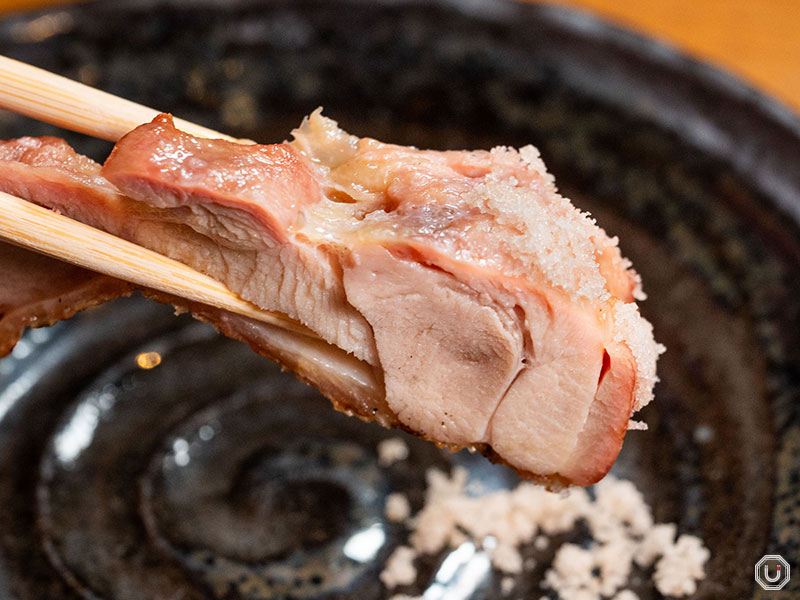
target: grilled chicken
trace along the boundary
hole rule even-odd
[[[134,290],[130,284],[65,263],[4,243],[0,243],[0,340],[0,358],[11,351],[26,327],[43,327],[73,316],[77,312],[130,293]]]
[[[307,339],[221,311],[156,294],[160,300],[180,304],[285,365],[330,396],[336,407],[389,426],[398,426],[450,448],[473,447],[529,476],[554,485],[589,484],[603,477],[617,456],[632,413],[651,400],[658,348],[649,325],[639,314],[635,300],[643,298],[637,277],[611,237],[558,193],[534,147],[472,152],[424,151],[351,136],[317,112],[304,121],[291,142],[272,145],[243,145],[197,138],[177,130],[166,114],[122,137],[102,168],[55,138],[23,138],[0,144],[0,188],[171,257],[225,283],[230,289],[266,310],[281,312],[311,329],[321,340]],[[340,371],[315,368],[315,361],[335,360]]]

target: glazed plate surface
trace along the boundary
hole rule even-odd
[[[650,430],[629,432],[614,472],[637,483],[660,521],[675,521],[680,532],[700,535],[712,554],[696,598],[799,597],[800,575],[780,592],[767,596],[753,582],[753,566],[764,553],[781,554],[800,571],[800,119],[726,75],[657,44],[574,12],[502,2],[250,2],[159,2],[144,0],[79,5],[0,21],[0,52],[229,133],[265,142],[283,141],[304,115],[321,105],[350,132],[437,150],[536,144],[563,191],[615,236],[642,275],[649,298],[641,307],[668,351],[660,361],[656,401],[641,414]],[[514,485],[510,472],[469,454],[451,455],[408,436],[410,460],[385,469],[377,464],[375,445],[394,434],[335,413],[322,398],[243,346],[186,317],[174,318],[169,309],[134,297],[96,309],[48,329],[30,331],[0,367],[0,597],[12,599],[384,598],[386,592],[376,578],[385,559],[406,534],[381,516],[386,494],[404,490],[419,509],[427,467],[463,464],[489,489]],[[540,598],[542,573],[553,553],[527,549],[541,567],[518,578],[515,597]],[[0,137],[65,133],[14,115],[0,113]],[[489,574],[466,592],[449,591],[441,598],[501,598],[500,577]],[[78,149],[102,161],[110,145],[75,135],[65,135]],[[443,555],[427,560],[411,593],[422,593],[430,584]],[[658,598],[641,572],[631,586],[643,599]],[[135,359],[146,351],[160,353],[160,366],[142,370]],[[373,540],[370,553],[346,548],[357,533]]]

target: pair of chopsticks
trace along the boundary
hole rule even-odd
[[[194,301],[223,309],[305,335],[314,335],[300,324],[281,314],[263,310],[239,297],[221,283],[169,258],[11,195],[0,192],[0,238],[10,242],[85,268]],[[21,62],[0,56],[0,107],[70,130],[115,142],[129,131],[155,117],[158,111]],[[195,136],[239,141],[234,138],[176,117],[175,126]]]

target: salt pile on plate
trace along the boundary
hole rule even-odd
[[[409,545],[396,548],[388,560],[380,577],[387,588],[413,584],[417,574],[413,563],[417,556],[436,554],[447,548],[457,548],[468,541],[487,553],[494,569],[506,575],[501,582],[502,593],[514,599],[514,576],[534,567],[520,553],[521,546],[532,543],[541,550],[551,543],[548,537],[573,531],[579,523],[585,523],[592,540],[583,546],[565,542],[558,548],[542,582],[543,597],[553,589],[562,600],[637,600],[636,594],[625,589],[633,567],[652,568],[652,580],[657,590],[665,596],[681,597],[694,594],[698,581],[705,577],[704,567],[710,553],[698,537],[683,534],[677,537],[676,524],[655,524],[649,507],[633,483],[609,476],[594,486],[592,495],[580,487],[558,494],[524,481],[512,490],[502,490],[475,497],[464,492],[468,477],[466,469],[455,467],[450,476],[438,470],[429,471],[425,505],[416,515],[409,515],[407,499],[401,494],[391,494],[387,502],[387,519],[404,523],[410,531]],[[396,595],[392,600],[418,600],[411,596]]]

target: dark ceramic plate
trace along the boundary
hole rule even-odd
[[[780,553],[799,571],[800,509],[800,124],[796,116],[738,82],[665,47],[573,12],[500,2],[172,2],[103,2],[0,22],[0,52],[205,124],[261,141],[281,141],[302,116],[319,105],[354,133],[423,147],[452,148],[537,144],[565,193],[615,235],[644,277],[650,297],[642,309],[669,350],[661,361],[657,401],[644,412],[650,431],[630,433],[614,471],[637,482],[660,521],[676,521],[680,531],[701,535],[712,554],[698,598],[758,598],[752,567],[765,553]],[[61,598],[378,598],[385,595],[375,574],[404,533],[383,521],[380,508],[387,493],[403,489],[419,507],[425,467],[463,462],[491,487],[514,482],[508,471],[476,457],[445,454],[411,438],[411,460],[390,469],[377,468],[374,446],[389,433],[334,413],[325,401],[240,345],[189,319],[174,319],[168,309],[135,298],[97,309],[50,329],[31,332],[0,365],[0,597],[19,600]],[[3,113],[0,137],[55,132],[47,126]],[[488,575],[466,594],[452,589],[436,598],[500,598],[499,578]],[[539,598],[541,569],[520,579],[514,597]],[[145,351],[159,351],[163,364],[151,370],[138,369],[135,358]],[[80,149],[102,159],[108,145],[70,135]],[[415,593],[425,590],[441,556],[423,565]],[[765,597],[798,597],[800,575],[782,591]],[[641,581],[633,585],[643,599],[659,596]],[[362,544],[355,552],[345,544],[360,532]]]

